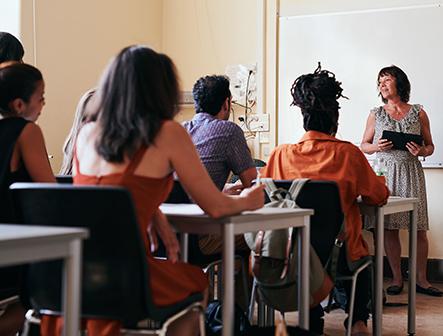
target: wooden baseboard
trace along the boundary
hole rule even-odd
[[[427,264],[428,281],[432,282],[443,282],[443,259],[428,259]],[[401,266],[402,272],[404,279],[408,279],[408,258],[402,256],[401,261]],[[392,278],[392,273],[387,260],[386,255],[384,258],[384,278]]]

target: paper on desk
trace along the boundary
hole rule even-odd
[[[198,205],[194,204],[171,204],[165,203],[160,206],[160,210],[167,215],[204,215],[205,213]],[[262,214],[264,215],[269,214],[284,213],[288,213],[296,211],[296,209],[288,208],[267,208],[266,207],[252,211],[244,211],[240,214],[246,215],[247,214]]]
[[[160,210],[166,214],[171,215],[201,215],[205,214],[204,212],[198,205],[194,204],[171,204],[165,203],[160,206]]]
[[[297,211],[297,209],[293,208],[282,208],[268,207],[264,207],[253,211],[243,211],[242,214],[264,214],[262,215],[268,214],[285,213],[289,213]]]

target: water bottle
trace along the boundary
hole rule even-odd
[[[386,174],[386,166],[385,162],[383,158],[378,158],[375,165],[374,170],[377,176],[385,176]]]

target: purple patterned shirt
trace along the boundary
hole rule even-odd
[[[231,121],[221,120],[207,113],[197,113],[192,120],[184,122],[183,125],[190,135],[202,161],[213,181],[220,191],[222,190],[231,171],[237,175],[254,166],[250,151],[247,145],[243,132],[240,127]]]

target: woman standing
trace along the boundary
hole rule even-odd
[[[429,229],[428,220],[424,171],[417,157],[433,155],[434,147],[431,136],[429,119],[421,105],[408,103],[410,95],[410,83],[406,74],[395,65],[381,69],[377,78],[379,93],[384,104],[371,110],[367,122],[361,146],[362,151],[369,154],[376,153],[377,160],[383,159],[386,165],[386,181],[392,195],[404,197],[416,197],[420,200],[418,205],[417,262],[417,292],[433,296],[443,296],[441,291],[431,286],[427,279],[427,265],[428,247],[427,230]],[[399,229],[409,229],[410,222],[408,213],[401,213],[385,216],[385,250],[393,275],[392,283],[387,289],[387,294],[396,295],[401,293],[403,289],[403,280],[400,267],[401,247],[399,237]],[[408,142],[406,146],[407,150],[401,150],[393,149],[392,142],[381,138],[383,130],[395,131],[420,135],[423,137],[423,143]]]

